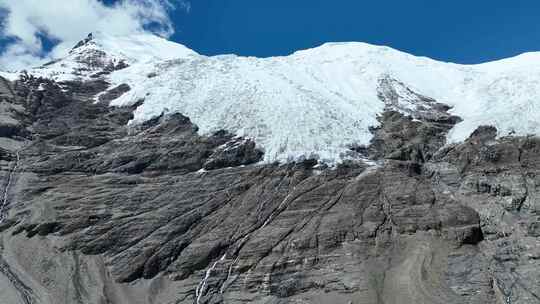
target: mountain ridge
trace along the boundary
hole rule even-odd
[[[130,84],[134,89],[111,103],[115,105],[128,104],[143,97],[147,100],[136,112],[135,121],[142,121],[158,114],[164,109],[186,113],[206,132],[221,128],[253,138],[272,155],[267,161],[293,159],[313,151],[324,161],[337,162],[350,144],[368,144],[371,137],[368,127],[377,126],[376,116],[382,112],[384,105],[378,98],[379,81],[390,76],[418,93],[453,107],[452,113],[464,119],[449,134],[449,142],[463,142],[479,125],[494,125],[502,136],[512,133],[521,135],[536,134],[540,128],[536,123],[540,105],[538,93],[535,89],[539,78],[535,62],[529,63],[529,56],[517,58],[507,61],[471,66],[448,65],[424,58],[419,58],[387,48],[348,43],[298,52],[290,56],[259,59],[233,56],[190,59],[162,65],[155,71],[166,75],[149,79],[120,73],[112,76],[113,82]],[[295,135],[275,127],[281,123],[297,130]],[[200,111],[206,106],[206,111],[219,110],[211,116]],[[321,121],[330,126],[328,130],[315,122]],[[234,118],[228,119],[229,115],[243,120],[239,126]],[[281,118],[273,117],[271,109],[275,109]],[[333,134],[337,134],[343,140],[333,140]],[[163,98],[169,99],[166,105],[161,105]],[[317,134],[311,142],[308,134]],[[218,91],[220,96],[214,96],[212,91]],[[515,110],[526,117],[516,116]],[[191,87],[196,87],[197,93],[193,93]],[[268,136],[277,140],[269,142]],[[235,88],[227,92],[227,87]]]
[[[393,78],[411,90],[452,107],[451,113],[464,119],[452,129],[448,136],[448,143],[463,142],[479,125],[494,125],[499,131],[499,136],[540,134],[540,94],[535,89],[540,79],[539,61],[535,60],[539,53],[528,53],[504,60],[474,65],[462,65],[441,62],[425,57],[418,57],[386,47],[357,42],[327,43],[312,49],[298,51],[288,56],[262,58],[227,55],[209,57],[197,54],[184,46],[155,36],[143,34],[120,38],[97,32],[88,44],[74,50],[65,58],[29,71],[33,75],[63,81],[101,77],[115,86],[128,85],[131,90],[121,93],[108,94],[112,106],[132,105],[140,100],[146,100],[136,111],[133,123],[140,123],[168,111],[185,113],[200,127],[204,135],[222,129],[254,139],[266,153],[265,161],[288,161],[304,157],[317,157],[323,162],[333,164],[353,156],[347,148],[352,145],[368,145],[372,137],[369,128],[378,126],[377,116],[382,113],[385,105],[378,97],[380,80],[388,77]]]

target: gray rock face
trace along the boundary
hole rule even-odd
[[[399,109],[399,94],[393,88],[401,84],[388,79],[381,84],[381,98],[389,107],[381,116],[371,145],[359,150],[377,162],[376,166],[353,160],[328,169],[312,160],[287,164],[260,164],[263,154],[253,141],[220,131],[210,136],[201,136],[189,118],[179,113],[162,115],[141,125],[128,127],[134,108],[110,108],[106,102],[93,103],[89,101],[110,86],[100,79],[85,83],[59,83],[28,77],[14,83],[1,80],[2,115],[10,115],[23,132],[3,137],[0,143],[1,184],[5,199],[5,219],[0,224],[0,298],[12,303],[398,303],[540,303],[540,207],[537,172],[540,167],[540,139],[513,137],[496,139],[493,127],[481,127],[463,144],[445,146],[444,136],[459,119],[448,114],[448,107],[408,90],[407,98],[419,106],[409,113]]]

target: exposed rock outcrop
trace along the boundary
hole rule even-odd
[[[127,126],[137,105],[125,108],[109,107],[107,102],[91,102],[110,86],[103,81],[57,83],[29,77],[13,83],[4,81],[1,115],[10,115],[25,133],[0,141],[1,184],[6,195],[6,218],[0,225],[0,287],[9,303],[425,303],[540,303],[539,192],[540,140],[533,137],[496,138],[494,128],[481,127],[463,144],[445,146],[445,135],[459,119],[448,113],[449,107],[407,89],[407,102],[418,106],[406,112],[399,106],[404,84],[388,79],[381,82],[381,97],[389,108],[380,117],[380,127],[373,129],[373,143],[360,151],[377,162],[349,161],[328,169],[312,160],[286,164],[260,164],[263,154],[254,141],[221,131],[202,136],[189,118],[179,113],[165,114],[137,126]]]

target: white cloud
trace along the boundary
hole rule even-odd
[[[19,70],[23,69],[27,67],[37,66],[50,59],[48,56],[40,57],[28,50],[23,44],[19,43],[15,43],[8,46],[5,50],[0,56],[0,70]]]
[[[189,3],[179,0],[121,0],[112,6],[107,6],[97,0],[1,0],[0,9],[7,11],[7,18],[3,21],[0,31],[0,37],[6,37],[16,40],[8,46],[0,56],[0,70],[26,68],[41,63],[66,50],[67,46],[71,46],[86,36],[90,32],[100,31],[115,35],[125,35],[149,30],[161,36],[168,37],[174,33],[174,27],[169,17],[169,12],[177,7],[190,11]],[[45,54],[39,35],[59,41],[59,45],[49,53]]]

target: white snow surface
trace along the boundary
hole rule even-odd
[[[61,80],[76,76],[69,72],[77,65],[76,54],[88,48],[97,48],[107,53],[107,60],[125,60],[130,66],[112,73],[106,77],[115,86],[126,82],[132,89],[111,103],[115,106],[130,105],[144,98],[144,102],[135,112],[133,123],[139,123],[166,112],[179,112],[189,117],[200,129],[200,134],[209,134],[220,129],[225,129],[240,136],[253,138],[265,152],[265,161],[289,161],[317,155],[322,162],[335,163],[350,157],[349,147],[353,144],[368,144],[372,136],[368,128],[379,124],[376,118],[384,109],[384,103],[377,97],[377,88],[380,78],[390,77],[402,83],[415,92],[452,106],[451,112],[463,119],[448,135],[448,143],[463,141],[478,125],[492,125],[498,128],[500,137],[507,134],[526,135],[540,133],[540,53],[528,53],[509,59],[474,65],[463,65],[441,62],[423,57],[418,57],[386,47],[353,42],[349,43],[328,43],[316,48],[297,52],[289,56],[264,58],[242,57],[233,55],[209,56],[200,55],[181,45],[156,37],[145,35],[119,38],[101,35],[90,44],[54,64],[31,72]],[[87,77],[83,72],[75,77]]]
[[[18,79],[19,77],[19,73],[14,72],[10,72],[0,71],[0,77],[2,77],[10,81],[14,81]]]

